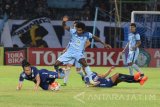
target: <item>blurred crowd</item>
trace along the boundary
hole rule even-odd
[[[115,5],[113,1],[114,0],[86,0],[84,5],[81,9],[63,8],[54,8],[54,6],[50,7],[48,5],[48,1],[46,0],[0,0],[0,17],[2,17],[5,12],[8,14],[10,19],[29,19],[46,16],[54,20],[59,20],[65,15],[71,16],[70,17],[70,19],[73,20],[94,20],[95,8],[95,7],[99,7],[100,9],[98,20],[101,20],[108,21],[112,19],[113,20],[115,16]],[[143,2],[139,3],[132,3],[128,2],[124,3],[124,1],[121,6],[121,16],[122,14],[121,20],[123,21],[127,21],[125,20],[130,19],[130,15],[131,11],[136,10],[141,10],[141,11],[145,10],[149,10],[153,9],[151,3],[147,3]],[[156,4],[155,10],[156,10],[160,11],[160,3],[158,4]],[[67,3],[67,0],[63,0],[66,1]]]

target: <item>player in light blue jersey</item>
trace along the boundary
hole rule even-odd
[[[128,38],[128,42],[126,46],[122,52],[123,53],[125,52],[128,47],[129,50],[127,58],[128,67],[129,69],[130,75],[134,75],[133,71],[133,67],[141,76],[144,76],[144,74],[140,69],[135,63],[138,57],[139,53],[139,47],[141,44],[140,36],[136,31],[136,25],[135,23],[131,23],[130,28],[131,33],[129,33]]]
[[[71,39],[68,46],[67,51],[58,58],[54,65],[54,67],[56,70],[57,71],[60,64],[64,64],[62,63],[67,62],[73,59],[77,60],[80,64],[82,64],[83,67],[85,67],[85,70],[87,74],[89,77],[91,83],[94,84],[98,84],[92,80],[91,75],[92,77],[92,72],[85,59],[83,52],[85,48],[86,41],[90,39],[91,38],[92,38],[96,41],[99,42],[105,46],[103,47],[110,48],[111,48],[111,46],[102,42],[98,37],[94,36],[89,32],[85,32],[85,24],[81,22],[78,22],[76,25],[76,29],[69,29],[71,28],[67,26],[66,23],[68,21],[68,17],[63,17],[63,20],[62,25],[64,29],[70,31],[71,37]]]

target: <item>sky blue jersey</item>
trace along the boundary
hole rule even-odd
[[[76,31],[76,29],[70,29],[71,37],[71,39],[68,46],[67,47],[67,51],[74,52],[82,52],[86,49],[85,48],[86,41],[93,37],[94,36],[90,33],[89,32],[85,32],[79,36]]]

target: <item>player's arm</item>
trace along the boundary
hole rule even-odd
[[[85,48],[89,47],[91,43],[89,42],[91,41],[87,40],[85,46]]]
[[[106,73],[102,74],[98,74],[99,77],[104,78],[108,76],[112,71],[115,67],[113,65]]]
[[[112,47],[108,44],[106,44],[100,40],[97,36],[93,36],[93,39],[98,42],[99,42],[106,48],[110,48]]]
[[[19,82],[17,88],[17,90],[21,90],[22,88],[22,83],[24,82],[20,81]]]
[[[38,90],[39,84],[40,86],[40,80],[41,82],[40,77],[38,73],[35,78],[36,79],[35,90]]]
[[[137,48],[141,45],[141,41],[139,40],[137,40],[135,47],[136,48]]]
[[[69,19],[68,16],[64,16],[62,22],[62,26],[64,29],[69,31],[70,29],[70,27],[66,25],[66,23],[68,20]]]
[[[24,80],[24,77],[22,75],[24,74],[20,74],[18,86],[17,85],[17,90],[21,90],[22,89],[22,85]]]

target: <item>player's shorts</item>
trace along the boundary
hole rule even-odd
[[[65,53],[60,56],[57,60],[64,63],[65,64],[69,62],[69,61],[73,62],[71,61],[74,60],[73,63],[75,60],[78,61],[83,58],[85,58],[84,54],[83,53],[73,52],[66,51]]]
[[[63,62],[63,65],[72,64],[70,65],[75,65],[76,68],[81,68],[82,66],[79,62],[74,59],[71,60],[67,62]]]
[[[101,83],[96,86],[98,87],[111,87],[115,85],[112,81],[111,78],[103,78],[105,79],[99,82]]]
[[[40,87],[45,90],[48,90],[49,84],[50,84],[55,81],[56,78],[58,78],[58,73],[56,72],[49,71],[45,69],[41,69],[39,72],[40,77],[41,81],[40,83]]]
[[[139,54],[139,50],[135,51],[129,51],[127,58],[127,63],[135,63],[137,59]]]

